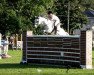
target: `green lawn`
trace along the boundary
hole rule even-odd
[[[17,50],[12,51],[10,50],[9,49],[9,54],[13,57],[6,59],[0,59],[0,75],[14,75],[12,74],[17,75],[94,75],[94,70],[92,69],[93,70],[79,69],[70,69],[68,73],[65,71],[67,71],[66,67],[64,70],[64,68],[60,68],[48,66],[40,66],[32,65],[28,64],[30,65],[25,65],[19,64],[21,60],[21,57],[22,55],[20,50],[15,51]],[[93,52],[93,66],[94,64],[94,50]]]

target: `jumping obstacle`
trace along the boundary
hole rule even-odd
[[[78,67],[90,69],[92,68],[92,31],[90,30],[82,30],[81,33],[82,34],[78,36],[78,35],[65,36],[53,35],[32,35],[32,31],[23,32],[23,51],[22,62],[24,63],[41,64],[56,65],[61,66],[65,66]]]

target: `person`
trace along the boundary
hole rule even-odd
[[[8,40],[6,36],[4,35],[3,34],[1,44],[3,45],[2,50],[2,58],[7,58],[12,57],[6,53],[8,53]]]
[[[55,15],[54,15],[52,11],[48,11],[47,14],[48,14],[48,18],[52,23],[53,21],[53,28],[50,34],[63,35],[70,35],[68,33],[64,31],[65,30],[60,27],[61,23],[60,25],[60,19]]]
[[[53,29],[51,32],[52,35],[52,33],[56,34],[57,32],[57,26],[60,26],[60,20],[57,16],[52,13],[52,11],[48,11],[47,15],[48,13],[48,19],[53,22],[53,26],[54,24]]]

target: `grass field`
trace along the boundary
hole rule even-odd
[[[12,57],[7,59],[0,59],[0,75],[94,75],[94,70],[93,69],[89,70],[83,69],[75,69],[77,68],[73,69],[70,69],[67,74],[66,70],[67,72],[67,69],[65,68],[61,68],[50,66],[45,66],[31,65],[30,64],[28,65],[19,64],[21,60],[22,54],[23,53],[19,50],[15,51],[17,50],[11,51],[13,50],[9,50],[9,55],[13,56]],[[94,50],[93,52],[93,67],[94,65]]]

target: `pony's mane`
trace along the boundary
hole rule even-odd
[[[47,19],[47,18],[43,16],[39,16],[39,18],[46,19]]]

